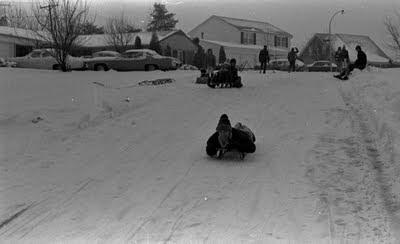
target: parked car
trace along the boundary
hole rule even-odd
[[[4,58],[0,57],[0,67],[16,67],[16,63],[14,62],[6,61]]]
[[[270,63],[268,69],[275,70],[289,71],[288,70],[290,65],[288,60],[286,59],[274,59],[270,61]],[[298,60],[297,59],[295,64],[296,68],[296,71],[304,71],[305,69],[305,65],[302,61]]]
[[[156,52],[152,50],[148,49],[134,49],[124,52],[121,56],[110,58],[111,57],[93,58],[85,61],[86,67],[90,70],[102,71],[102,70],[106,71],[111,69],[119,71],[150,71],[158,69],[161,70],[175,70],[180,67],[182,62],[178,59],[173,57],[168,57],[160,55]]]
[[[326,72],[330,71],[330,61],[320,60],[322,61],[317,61],[311,64],[307,65],[307,70],[310,72]],[[337,71],[337,65],[333,63],[332,64],[332,71],[335,72]]]
[[[100,52],[96,52],[92,54],[92,58],[105,57],[120,57],[121,55],[121,54],[115,51],[98,51]]]
[[[61,67],[57,61],[51,54],[54,53],[54,49],[35,49],[30,53],[25,56],[21,57],[9,58],[7,61],[16,62],[16,67],[21,68],[46,69],[59,70]],[[70,69],[74,70],[83,69],[84,65],[83,58],[79,58],[68,55],[67,60],[67,64],[69,65]]]

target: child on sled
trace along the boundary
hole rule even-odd
[[[220,149],[231,150],[237,150],[243,155],[247,153],[254,153],[256,149],[255,142],[256,139],[253,133],[249,128],[242,124],[238,123],[232,128],[228,117],[226,114],[222,114],[220,118],[217,126],[216,131],[207,141],[206,153],[210,156],[216,156]]]

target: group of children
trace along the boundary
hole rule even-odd
[[[215,57],[212,53],[212,49],[208,49],[205,61],[205,68],[201,70],[201,77],[205,77],[208,78],[208,83],[207,81],[208,86],[212,88],[219,87],[223,88],[224,87],[232,87],[239,88],[243,86],[241,82],[241,78],[238,74],[238,70],[236,66],[236,59],[233,58],[222,64],[220,70],[216,73],[214,73],[215,63]]]

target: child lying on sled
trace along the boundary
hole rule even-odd
[[[253,133],[249,128],[242,124],[238,123],[232,128],[228,117],[226,114],[222,114],[219,120],[215,133],[209,138],[207,142],[206,153],[210,156],[216,156],[219,149],[223,148],[229,150],[235,149],[241,153],[254,153],[256,149],[255,142],[255,137]]]

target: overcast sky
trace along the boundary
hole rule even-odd
[[[188,32],[210,16],[214,14],[224,16],[242,18],[268,22],[290,33],[294,36],[292,42],[293,46],[303,47],[307,39],[317,32],[328,32],[329,21],[332,15],[337,11],[344,9],[345,15],[338,14],[334,19],[332,23],[332,33],[342,33],[366,35],[370,36],[377,44],[384,48],[384,41],[385,31],[382,23],[385,16],[393,14],[394,10],[400,10],[400,0],[160,0],[156,1],[152,0],[90,0],[92,5],[92,10],[96,12],[98,24],[103,24],[107,16],[120,14],[123,9],[139,26],[142,20],[147,20],[149,12],[155,2],[160,2],[166,4],[168,10],[176,14],[176,17],[179,21],[176,27]]]

